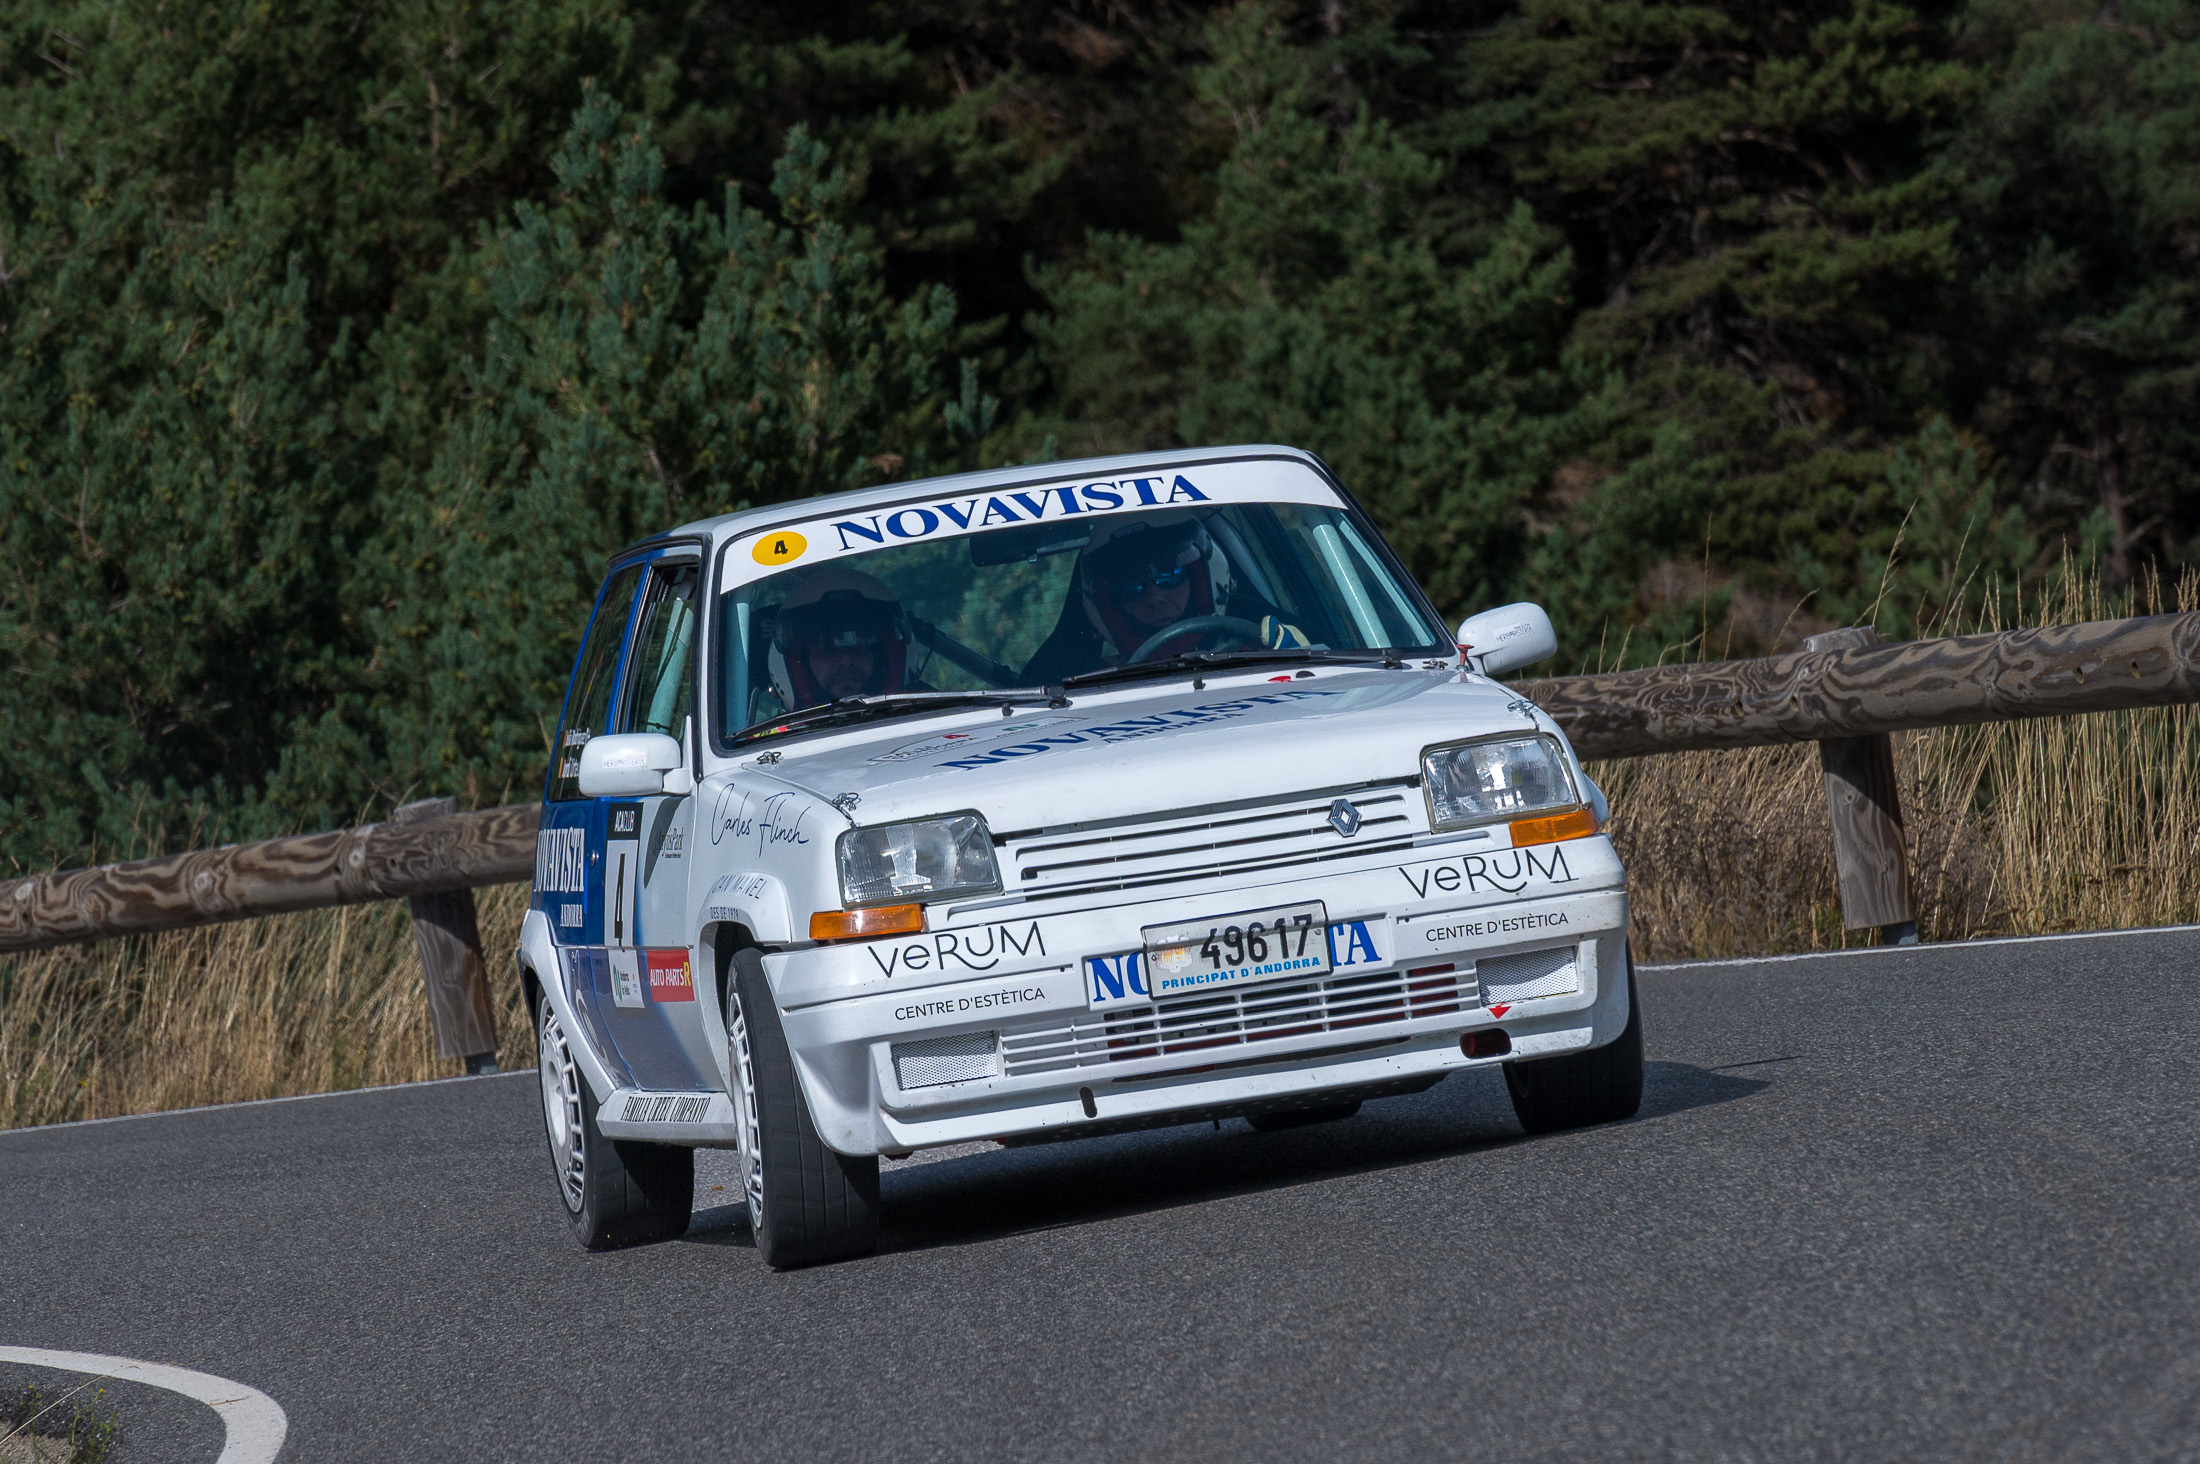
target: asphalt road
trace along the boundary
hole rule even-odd
[[[287,1460],[1236,1459],[2136,1460],[2200,1458],[2200,932],[2178,931],[1644,971],[1648,1099],[1633,1123],[1532,1141],[1520,1136],[1494,1073],[1470,1074],[1335,1125],[1266,1137],[1234,1123],[905,1165],[885,1178],[886,1248],[874,1259],[801,1273],[767,1272],[715,1181],[686,1240],[598,1256],[572,1244],[550,1185],[532,1074],[0,1135],[0,1343],[122,1354],[209,1371],[259,1387],[289,1411]],[[122,1388],[128,1459],[212,1459],[220,1429],[202,1406]]]

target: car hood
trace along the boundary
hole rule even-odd
[[[783,747],[776,762],[742,764],[841,805],[861,825],[875,825],[958,811],[978,811],[997,835],[1417,776],[1421,750],[1435,743],[1536,726],[1531,710],[1512,690],[1476,675],[1447,671],[1324,669],[1309,677],[1211,680],[1199,691],[1187,682],[1075,695],[1070,708],[916,718]]]

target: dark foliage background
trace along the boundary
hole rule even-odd
[[[1447,613],[1526,595],[1552,606],[1570,665],[1754,652],[1867,618],[1900,637],[2087,555],[2112,584],[2200,559],[2200,5],[2157,0],[1792,1],[1500,0],[689,0],[297,0],[280,8],[126,0],[20,0],[0,22],[0,867],[30,869],[354,820],[431,791],[489,803],[532,793],[584,601],[607,553],[641,533],[723,509],[959,467],[1176,443],[1282,439],[1319,450],[1367,500]]]

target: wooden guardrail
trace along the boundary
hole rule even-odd
[[[462,1058],[471,1072],[494,1071],[495,1031],[472,889],[531,878],[539,807],[519,804],[456,814],[454,799],[437,799],[398,808],[389,822],[24,878],[0,888],[0,953],[370,901],[409,898],[439,1056]]]
[[[1627,757],[1669,751],[1742,747],[2200,701],[2200,612],[2144,617],[1850,648],[1818,636],[1819,648],[1759,659],[1673,665],[1542,680],[1521,689],[1554,716],[1584,759]]]
[[[1540,680],[1519,689],[1553,715],[1585,759],[1809,741],[1822,749],[1846,924],[1915,934],[1889,732],[2200,701],[2200,613],[2143,617],[1882,645],[1868,628],[1814,636],[1803,651],[1753,660],[1684,664]],[[437,903],[435,898],[531,878],[538,808],[530,803],[455,814],[448,799],[402,808],[392,822],[20,879],[0,889],[0,953],[372,900],[411,898],[442,1054],[476,1060],[495,1045],[471,900]]]

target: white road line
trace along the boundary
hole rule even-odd
[[[516,1077],[540,1080],[535,1068],[531,1063],[527,1066],[489,1075],[468,1075],[312,1093],[284,1095],[270,1098],[112,1116],[14,1128],[0,1128],[0,1139],[10,1134],[31,1134],[52,1132],[59,1129],[124,1123],[241,1108],[345,1098],[362,1094],[385,1093],[458,1083],[491,1082]]]
[[[213,1408],[224,1424],[227,1441],[215,1464],[273,1464],[287,1435],[287,1418],[282,1408],[266,1395],[243,1384],[206,1373],[127,1358],[26,1347],[0,1346],[0,1362],[72,1371],[145,1384],[188,1396]]]
[[[1842,957],[1910,955],[1960,952],[1979,948],[2018,944],[2071,942],[2121,937],[2200,933],[2200,925],[2141,927],[2036,935],[1994,937],[1896,946],[1868,946],[1767,956],[1722,958],[1659,963],[1639,963],[1637,972],[1668,972],[1710,967],[1774,964]]]

